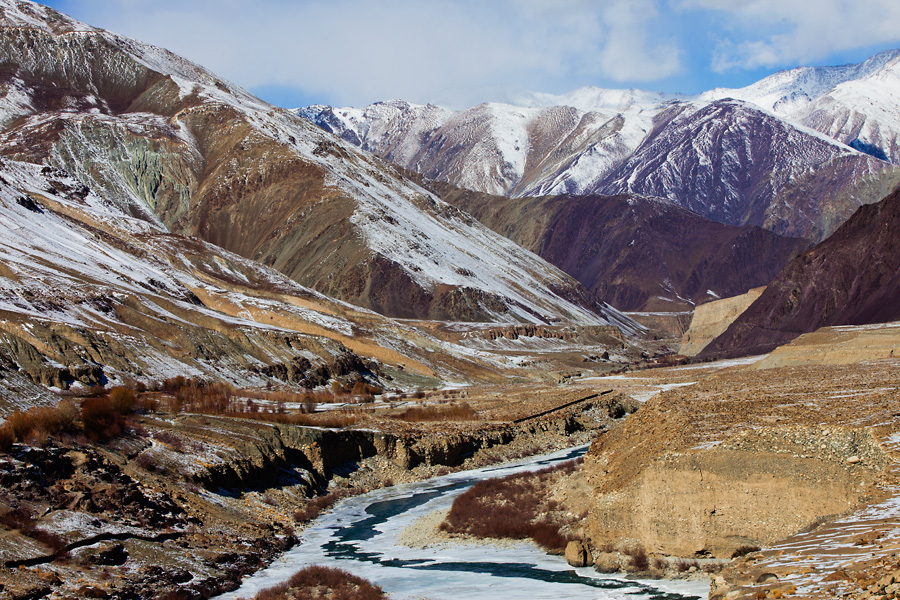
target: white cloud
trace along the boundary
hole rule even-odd
[[[789,66],[808,63],[824,59],[837,52],[900,42],[900,3],[895,0],[682,0],[681,7],[716,11],[728,17],[729,23],[713,55],[712,67],[719,72],[735,69]]]
[[[612,79],[623,81],[653,81],[673,75],[681,70],[680,51],[673,38],[657,44],[651,44],[646,24],[658,16],[654,3],[650,0],[632,0],[622,2],[608,2],[603,10],[603,21],[608,25],[608,31],[601,57],[603,72]]]
[[[477,102],[486,90],[509,86],[538,90],[560,91],[594,82],[654,81],[671,75],[681,68],[677,46],[670,38],[659,42],[647,32],[657,16],[653,0],[491,0],[256,0],[59,0],[58,7],[87,22],[174,50],[249,89],[265,86],[295,87],[331,98],[335,103],[358,104],[399,97],[419,102],[442,98],[463,104]]]

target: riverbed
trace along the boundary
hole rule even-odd
[[[313,564],[340,568],[365,578],[380,586],[394,599],[468,600],[504,598],[526,598],[530,600],[586,599],[675,600],[706,597],[710,587],[707,581],[642,581],[600,574],[590,568],[573,568],[561,557],[548,555],[530,542],[507,543],[497,546],[446,541],[422,547],[411,547],[400,542],[403,532],[414,522],[435,511],[446,510],[455,498],[478,480],[538,469],[583,455],[587,447],[583,446],[513,463],[446,475],[425,481],[385,488],[341,501],[305,529],[298,546],[283,555],[269,567],[245,579],[240,589],[218,597],[224,600],[251,598],[260,590],[280,583],[302,568]]]

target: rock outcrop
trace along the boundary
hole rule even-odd
[[[700,357],[728,357],[764,353],[799,336],[825,326],[879,323],[900,319],[900,192],[895,191],[878,203],[862,207],[828,239],[791,261],[768,286],[766,290],[725,332],[706,347]]]
[[[894,460],[880,440],[897,426],[891,424],[892,399],[884,390],[894,368],[887,364],[874,371],[872,367],[793,367],[789,369],[760,371],[748,366],[727,374],[711,374],[694,384],[665,391],[653,397],[640,410],[593,443],[582,468],[593,491],[587,523],[592,546],[642,547],[649,553],[680,556],[729,558],[740,548],[768,546],[827,516],[840,514],[872,501],[874,489]],[[852,404],[845,399],[848,378],[855,378]]]
[[[686,356],[694,356],[698,354],[713,340],[720,335],[763,293],[766,287],[759,287],[739,296],[713,301],[697,306],[694,311],[690,326],[683,336],[679,354]]]

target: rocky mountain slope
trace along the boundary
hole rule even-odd
[[[490,103],[459,111],[394,101],[358,109],[312,106],[296,111],[320,126],[395,163],[428,177],[473,190],[515,197],[555,194],[605,194],[635,193],[663,197],[716,221],[734,225],[754,224],[781,233],[821,240],[837,228],[860,204],[878,201],[900,181],[900,169],[888,163],[895,157],[900,120],[896,100],[900,90],[900,53],[888,52],[855,66],[796,70],[779,73],[746,88],[734,90],[717,89],[694,97],[668,96],[633,90],[584,89],[565,96],[529,94],[516,100],[522,105]]]
[[[789,260],[808,247],[806,239],[785,237],[758,227],[723,225],[664,201],[635,195],[605,196],[556,196],[532,198],[514,198],[486,195],[435,182],[425,182],[443,199],[471,215],[495,231],[543,257],[622,310],[639,311],[666,311],[690,309],[697,304],[742,293],[751,288],[767,284]]]
[[[131,380],[156,381],[180,375],[227,380],[242,386],[260,386],[270,383],[315,387],[341,377],[390,380],[390,373],[403,377],[496,380],[512,364],[439,339],[366,310],[340,302],[303,287],[278,272],[197,239],[167,233],[163,228],[125,214],[69,175],[59,170],[3,159],[0,172],[0,413],[59,400],[40,386],[64,389]]]
[[[900,320],[900,237],[897,233],[900,222],[900,190],[878,203],[862,207],[837,231],[828,239],[791,261],[752,305],[720,336],[704,349],[700,356],[733,356],[766,352],[803,334],[829,325],[856,325]]]
[[[263,102],[196,65],[163,50],[90,27],[32,2],[8,0],[0,3],[0,89],[0,155],[64,169],[122,211],[174,233],[195,236],[240,255],[267,264],[303,285],[391,316],[487,321],[634,325],[592,297],[572,279],[398,175],[382,161],[322,131],[305,120]]]

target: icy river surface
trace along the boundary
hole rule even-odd
[[[298,546],[283,555],[269,567],[247,578],[237,591],[218,597],[224,599],[252,598],[260,590],[281,583],[301,568],[314,564],[341,568],[376,583],[394,599],[468,600],[505,598],[531,600],[588,599],[671,600],[707,597],[709,583],[702,581],[650,581],[628,580],[598,573],[591,568],[571,568],[562,557],[548,555],[529,542],[503,546],[440,543],[424,549],[402,545],[396,540],[412,522],[433,511],[448,508],[455,498],[478,480],[538,469],[579,456],[585,452],[586,446],[503,465],[456,473],[422,482],[394,486],[341,501],[305,529]]]

